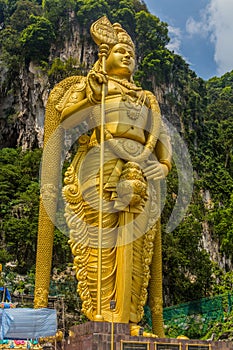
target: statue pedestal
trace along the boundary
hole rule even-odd
[[[70,335],[65,345],[65,350],[129,350],[133,349],[138,350],[228,350],[233,349],[233,342],[214,342],[208,341],[165,338],[157,338],[138,336],[131,336],[129,324],[118,323],[114,323],[113,334],[112,333],[112,323],[106,322],[95,322],[91,321],[83,324],[71,327],[70,331]]]
[[[111,349],[112,337],[112,323],[106,322],[97,322],[91,321],[83,324],[71,327],[70,331],[70,335],[66,344],[65,350],[107,350]],[[119,323],[114,323],[113,328],[113,332],[114,350],[119,349],[121,345],[121,340],[128,340],[130,337],[130,331],[129,324]]]

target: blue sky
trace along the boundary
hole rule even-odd
[[[214,76],[220,76],[233,69],[233,0],[144,0],[149,10],[163,21],[167,22],[169,26],[169,35],[171,39],[169,46],[170,49],[181,55],[195,72],[199,76],[206,80]]]

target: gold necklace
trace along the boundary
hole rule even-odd
[[[142,89],[141,87],[137,87],[134,83],[129,82],[128,80],[124,79],[123,80],[121,79],[110,77],[109,76],[109,80],[110,80],[114,81],[123,86],[127,88],[127,89],[139,91],[139,90],[143,90]]]

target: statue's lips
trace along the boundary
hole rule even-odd
[[[126,59],[122,60],[122,63],[128,65],[130,64],[130,61],[128,60],[124,60]]]

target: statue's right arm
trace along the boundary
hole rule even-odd
[[[107,88],[107,77],[101,73],[97,73],[92,70],[88,74],[87,78],[85,92],[83,90],[76,103],[68,106],[63,109],[61,116],[61,120],[65,128],[70,128],[76,126],[82,122],[87,119],[90,113],[90,108],[94,105],[99,104],[101,100],[101,93],[103,83]],[[107,95],[107,90],[106,93]]]
[[[86,96],[84,99],[75,104],[65,108],[62,112],[61,116],[61,120],[65,128],[69,128],[74,127],[80,124],[81,123],[87,118],[90,111],[90,106],[91,108],[92,104]]]

